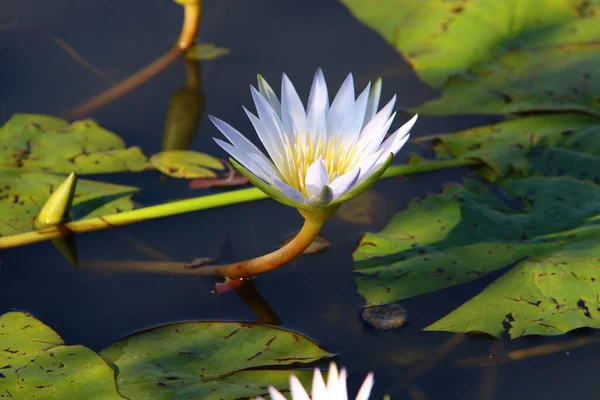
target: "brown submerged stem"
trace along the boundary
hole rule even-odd
[[[315,219],[305,218],[302,228],[298,234],[287,244],[275,251],[262,256],[230,264],[213,266],[211,265],[198,267],[197,272],[202,275],[209,275],[242,279],[249,278],[270,271],[286,264],[298,257],[309,247],[318,234],[326,219]]]
[[[66,112],[64,117],[68,119],[76,119],[104,106],[130,92],[147,81],[160,73],[173,63],[177,58],[191,47],[195,42],[195,38],[199,28],[201,13],[201,0],[199,0],[194,4],[184,4],[184,19],[181,32],[179,38],[174,46],[165,54],[133,75]]]

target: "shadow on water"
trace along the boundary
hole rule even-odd
[[[329,351],[340,354],[339,362],[351,370],[350,390],[355,391],[365,373],[373,368],[377,379],[373,399],[389,391],[393,399],[534,399],[589,398],[595,390],[594,372],[597,362],[588,355],[598,347],[559,351],[545,356],[483,368],[456,368],[455,361],[596,335],[585,330],[559,338],[528,338],[500,343],[490,338],[467,336],[458,342],[451,334],[420,331],[481,290],[490,280],[478,281],[405,301],[410,323],[397,331],[374,331],[365,327],[358,316],[362,299],[358,296],[351,273],[352,252],[361,233],[382,229],[388,217],[357,225],[337,217],[325,224],[322,234],[332,245],[322,253],[305,256],[285,267],[257,278],[252,286],[219,297],[210,293],[214,280],[182,273],[142,271],[138,269],[99,272],[88,265],[92,259],[125,263],[187,261],[200,256],[214,256],[225,242],[230,243],[223,257],[234,260],[269,252],[302,223],[296,211],[269,200],[189,214],[76,237],[82,266],[76,269],[47,242],[3,252],[0,279],[0,313],[15,309],[29,311],[58,331],[67,343],[80,343],[98,350],[124,336],[157,324],[186,320],[261,320],[305,333]],[[121,134],[129,144],[141,146],[149,155],[165,147],[190,149],[225,156],[211,138],[219,134],[203,115],[205,111],[224,119],[243,132],[253,131],[240,106],[252,104],[248,86],[259,72],[276,87],[282,71],[287,73],[305,99],[316,67],[322,67],[331,86],[338,86],[351,70],[360,86],[380,75],[384,76],[383,100],[397,93],[400,107],[414,106],[438,94],[420,82],[399,55],[373,32],[356,21],[337,1],[206,1],[199,41],[232,48],[230,56],[195,67],[180,61],[133,92],[90,115],[107,128]],[[168,49],[180,30],[181,8],[170,1],[108,1],[91,13],[86,2],[32,0],[24,2],[10,1],[0,12],[0,23],[35,27],[60,37],[116,81],[127,77]],[[0,46],[3,52],[0,121],[17,112],[59,113],[106,89],[106,83],[74,61],[44,37],[15,32],[0,32]],[[403,209],[412,198],[439,191],[445,183],[462,179],[464,169],[382,181],[371,190],[389,201],[391,209]],[[205,193],[190,190],[185,181],[159,178],[156,172],[94,177],[143,188],[135,198],[143,206]],[[415,136],[452,131],[499,119],[480,117],[421,118]],[[173,103],[180,101],[197,110],[184,125],[165,131],[165,119],[173,118]],[[403,162],[409,152],[431,154],[417,144],[408,144],[400,158]],[[397,123],[407,120],[409,115],[401,114]],[[450,347],[445,357],[439,352]]]

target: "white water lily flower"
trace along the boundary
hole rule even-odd
[[[369,85],[355,98],[353,76],[349,73],[331,104],[322,70],[318,69],[314,78],[306,110],[290,79],[283,73],[280,101],[266,81],[259,74],[258,81],[258,90],[250,86],[258,117],[244,108],[269,156],[268,157],[232,126],[210,115],[211,120],[230,142],[214,140],[238,162],[232,162],[252,183],[268,195],[283,203],[308,212],[326,209],[336,209],[339,204],[357,196],[366,190],[382,175],[394,156],[406,142],[417,115],[384,140],[395,116],[393,111],[396,95],[377,113],[381,91],[381,80],[377,80],[373,86]]]
[[[343,367],[339,374],[335,363],[331,363],[327,379],[327,383],[325,383],[319,369],[315,369],[312,385],[312,392],[310,397],[302,386],[299,380],[293,374],[290,378],[290,389],[293,400],[348,400],[346,381],[346,371]],[[371,391],[374,383],[373,374],[369,373],[360,388],[355,400],[368,400]],[[287,400],[282,394],[273,387],[269,387],[269,394],[272,400]],[[260,396],[255,400],[263,400]]]

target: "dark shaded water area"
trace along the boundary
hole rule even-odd
[[[164,323],[187,320],[256,320],[252,311],[234,292],[221,296],[210,295],[214,279],[171,273],[154,274],[143,271],[105,270],[89,267],[91,261],[157,261],[134,245],[139,242],[176,260],[187,261],[200,256],[214,256],[222,248],[222,261],[232,261],[269,252],[287,235],[299,229],[302,220],[296,211],[270,200],[202,211],[76,237],[82,266],[74,268],[47,242],[1,252],[0,313],[16,309],[30,312],[60,333],[68,344],[83,344],[97,351],[127,334]],[[253,107],[248,86],[260,72],[276,88],[283,72],[289,75],[301,95],[306,99],[315,69],[322,66],[330,88],[338,88],[347,73],[352,71],[360,88],[380,74],[384,77],[383,100],[397,93],[400,107],[411,107],[436,96],[436,92],[420,82],[398,53],[376,34],[356,21],[343,6],[333,0],[223,0],[206,2],[198,41],[231,48],[231,55],[201,64],[201,74],[207,109],[190,148],[222,157],[226,156],[211,139],[219,134],[205,114],[217,115],[245,133],[253,130],[240,106]],[[387,200],[369,224],[358,224],[335,217],[326,224],[321,234],[333,244],[327,251],[302,258],[285,267],[255,279],[255,287],[280,318],[283,327],[305,333],[328,351],[339,354],[338,363],[349,367],[353,393],[368,370],[375,370],[376,382],[373,399],[388,393],[395,399],[420,398],[401,386],[415,370],[414,361],[431,355],[453,336],[449,333],[423,332],[423,328],[459,306],[499,275],[493,274],[479,281],[403,301],[409,313],[409,325],[394,331],[375,331],[363,325],[358,314],[363,300],[357,293],[351,274],[352,252],[362,232],[380,230],[395,211],[405,208],[412,198],[440,191],[446,183],[459,182],[468,170],[452,170],[381,181],[371,191]],[[104,1],[100,4],[70,0],[2,0],[0,23],[32,28],[57,35],[115,80],[126,78],[168,50],[179,33],[182,9],[170,0]],[[496,371],[479,368],[456,368],[455,360],[491,354],[493,345],[506,351],[596,335],[593,331],[586,330],[556,338],[526,338],[502,342],[486,337],[469,336],[430,371],[413,381],[432,399],[598,399],[595,369],[598,365],[598,344],[499,366]],[[106,88],[107,84],[82,67],[43,35],[28,32],[0,31],[1,56],[0,121],[6,121],[13,113],[22,112],[58,115]],[[165,116],[172,93],[184,83],[184,65],[179,62],[133,92],[88,116],[123,137],[129,145],[139,145],[148,155],[160,151]],[[94,179],[141,186],[142,190],[135,198],[142,206],[219,191],[191,191],[184,180],[161,179],[158,173],[88,176]],[[452,131],[498,120],[496,117],[419,118],[413,136]],[[395,162],[404,162],[411,151],[431,157],[429,149],[409,143]],[[408,114],[400,114],[394,126],[408,119]]]

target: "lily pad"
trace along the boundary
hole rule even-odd
[[[52,193],[64,180],[64,176],[33,172],[0,171],[0,236],[5,236],[35,229],[34,224],[34,219]],[[79,179],[77,185],[70,216],[74,220],[134,209],[134,205],[130,198],[140,189],[135,187],[118,185],[101,182]]]
[[[0,149],[0,169],[18,169],[22,171],[87,174],[145,170],[148,165],[147,158],[138,147],[126,148],[124,141],[117,135],[101,127],[92,120],[77,121],[70,124],[64,120],[51,116],[31,114],[15,114],[0,130],[0,141],[4,144]]]
[[[133,400],[142,399],[165,400],[178,398],[216,400],[237,399],[266,394],[269,383],[279,388],[287,388],[290,371],[286,371],[280,368],[295,363],[310,363],[333,355],[322,350],[313,342],[297,333],[263,325],[231,322],[186,322],[159,327],[130,336],[110,346],[101,352],[102,357],[114,364],[118,372],[117,381],[120,393]],[[300,374],[302,378],[310,381],[310,372],[293,371]]]
[[[423,81],[444,91],[441,98],[425,104],[417,109],[421,113],[439,115],[470,113],[509,113],[528,110],[580,110],[600,115],[600,85],[593,77],[600,73],[600,58],[598,50],[600,15],[600,1],[540,0],[480,0],[475,2],[426,0],[416,2],[408,0],[341,0],[357,18],[379,33],[403,55]]]
[[[66,346],[57,333],[27,313],[17,312],[11,312],[0,316],[0,383],[0,398],[59,400],[96,399],[109,400],[124,399],[117,391],[113,369],[95,352],[83,346]]]
[[[212,170],[217,170],[221,171],[226,168],[220,160],[210,155],[198,152],[185,150],[171,150],[155,154],[150,159],[150,163],[157,169],[166,175],[178,178],[186,178],[190,179],[199,178],[214,178],[218,175]]]
[[[600,280],[599,241],[600,229],[595,228],[571,232],[570,243],[542,257],[530,258],[521,262],[479,294],[448,315],[425,329],[457,332],[474,331],[483,331],[499,338],[506,330],[512,339],[526,335],[560,335],[574,329],[585,327],[600,328],[600,300],[598,296],[598,287]]]
[[[593,218],[600,214],[600,187],[590,182],[580,181],[567,177],[531,177],[522,179],[505,181],[501,186],[489,186],[472,181],[447,188],[443,193],[412,202],[408,209],[397,214],[380,234],[368,233],[361,240],[354,254],[356,278],[359,293],[367,300],[367,306],[392,303],[402,299],[438,290],[474,280],[490,272],[521,262],[518,267],[501,279],[511,280],[509,285],[497,283],[482,292],[476,306],[481,310],[496,307],[495,312],[485,316],[480,312],[481,323],[472,320],[474,307],[468,307],[469,302],[452,313],[452,324],[445,321],[432,325],[429,329],[462,331],[477,330],[500,336],[505,316],[512,313],[515,320],[521,317],[513,301],[502,302],[488,291],[495,287],[501,288],[503,295],[513,299],[527,298],[536,303],[534,294],[530,296],[521,289],[530,284],[531,273],[520,273],[537,265],[541,269],[545,259],[554,266],[552,271],[561,276],[577,275],[577,279],[570,280],[562,287],[555,281],[545,285],[542,293],[549,299],[557,299],[560,304],[577,305],[582,298],[586,304],[598,300],[587,295],[597,290],[595,282],[600,281],[600,270],[595,257],[588,257],[593,252],[588,231],[596,228]],[[599,327],[595,320],[570,317],[563,318],[557,328],[540,329],[549,319],[549,315],[521,318],[517,328],[508,330],[512,337],[528,334],[557,334],[583,326]],[[587,273],[582,275],[582,268],[589,268]],[[560,263],[554,265],[554,259],[561,259]]]
[[[494,124],[469,129],[449,134],[429,136],[418,140],[432,140],[438,157],[470,158],[480,160],[492,169],[497,175],[506,176],[511,174],[524,175],[535,171],[550,175],[568,175],[585,179],[586,172],[589,180],[594,180],[599,176],[592,172],[600,169],[600,119],[589,115],[564,113],[566,114],[547,114],[509,120]]]

